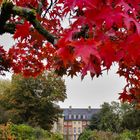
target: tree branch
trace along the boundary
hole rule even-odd
[[[10,19],[13,6],[13,3],[9,2],[5,2],[7,3],[3,3],[1,8],[0,19],[0,35],[6,32],[7,28],[4,26],[6,26],[6,22]]]
[[[16,23],[6,23],[4,26],[4,33],[7,33],[14,34],[14,33],[16,29]]]
[[[31,23],[38,32],[44,36],[47,40],[48,41],[54,45],[55,45],[57,39],[50,33],[46,30],[36,18],[36,12],[33,10],[28,8],[24,8],[19,6],[14,6],[12,10],[13,10],[13,14],[23,17]]]
[[[11,15],[11,14],[20,16],[24,18],[31,23],[38,32],[46,38],[46,40],[54,45],[56,44],[57,40],[57,38],[46,30],[37,19],[36,17],[36,13],[35,10],[29,8],[25,8],[18,6],[14,6],[12,2],[6,2],[2,4],[1,12],[0,17],[0,34],[2,34],[6,32],[13,33],[14,33],[15,29],[15,26],[9,26],[10,24],[9,25],[5,23],[10,19]]]
[[[51,0],[49,7],[47,8],[44,15],[43,16],[44,19],[47,13],[51,8],[53,5],[53,0]]]

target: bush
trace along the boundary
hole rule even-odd
[[[79,136],[79,140],[115,140],[116,139],[118,135],[114,133],[110,132],[101,131],[93,130],[95,131],[87,130],[85,131]]]
[[[116,139],[118,135],[117,134],[112,132],[98,131],[93,131],[93,136],[95,140],[116,140]]]
[[[137,130],[136,133],[136,140],[140,140],[140,130]]]
[[[119,135],[118,140],[136,140],[135,134],[131,131],[129,130],[125,130]]]
[[[79,140],[91,140],[92,138],[93,131],[89,130],[86,130],[82,133],[81,133],[78,139]]]
[[[8,123],[8,124],[4,126],[5,125],[0,125],[0,140],[63,140],[63,137],[59,134],[54,134],[45,130],[44,130],[40,128],[33,128],[30,126],[23,124],[19,125],[11,124],[13,123]]]
[[[124,130],[122,133],[118,134],[112,132],[102,131],[93,130],[95,131],[87,130],[86,130],[79,136],[78,140],[140,140],[140,130],[134,131]]]

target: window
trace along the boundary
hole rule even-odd
[[[72,120],[74,117],[74,115],[71,115]]]
[[[64,128],[64,134],[67,134],[67,128]]]
[[[74,134],[76,134],[76,127],[74,127]]]
[[[76,115],[74,113],[74,119],[76,119]]]
[[[81,115],[79,113],[78,118],[79,119],[81,119]]]
[[[87,118],[86,117],[85,113],[84,115],[83,113],[83,119]]]
[[[73,129],[69,128],[69,134],[72,134],[72,130]]]
[[[67,125],[67,122],[65,120],[64,125]]]
[[[78,131],[79,135],[81,132],[81,128],[79,126]]]
[[[71,119],[71,114],[69,114],[69,119]]]
[[[74,135],[74,140],[76,140],[76,135]]]
[[[87,123],[88,122],[84,121],[83,120],[82,125],[86,125]]]

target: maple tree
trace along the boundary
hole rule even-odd
[[[6,52],[1,45],[0,50],[0,71],[2,75],[4,71],[11,69],[14,73],[18,73],[22,72],[25,76],[35,76],[37,75],[46,69],[54,69],[57,73],[62,75],[65,74],[73,76],[78,73],[82,73],[82,79],[89,72],[92,77],[101,75],[103,70],[109,70],[113,62],[114,63],[118,63],[119,67],[117,72],[120,76],[124,76],[126,78],[127,84],[124,89],[123,93],[120,94],[120,100],[125,101],[140,103],[140,48],[139,50],[140,42],[140,4],[139,0],[4,0],[0,1],[1,5],[0,22],[0,34],[8,33],[13,34],[13,38],[15,39],[15,44]],[[67,26],[63,24],[67,20]]]

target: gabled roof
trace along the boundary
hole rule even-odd
[[[92,116],[100,111],[100,109],[94,108],[64,108],[62,109],[63,111],[64,119],[65,121],[72,120],[78,120],[76,121],[81,120],[90,120]]]

